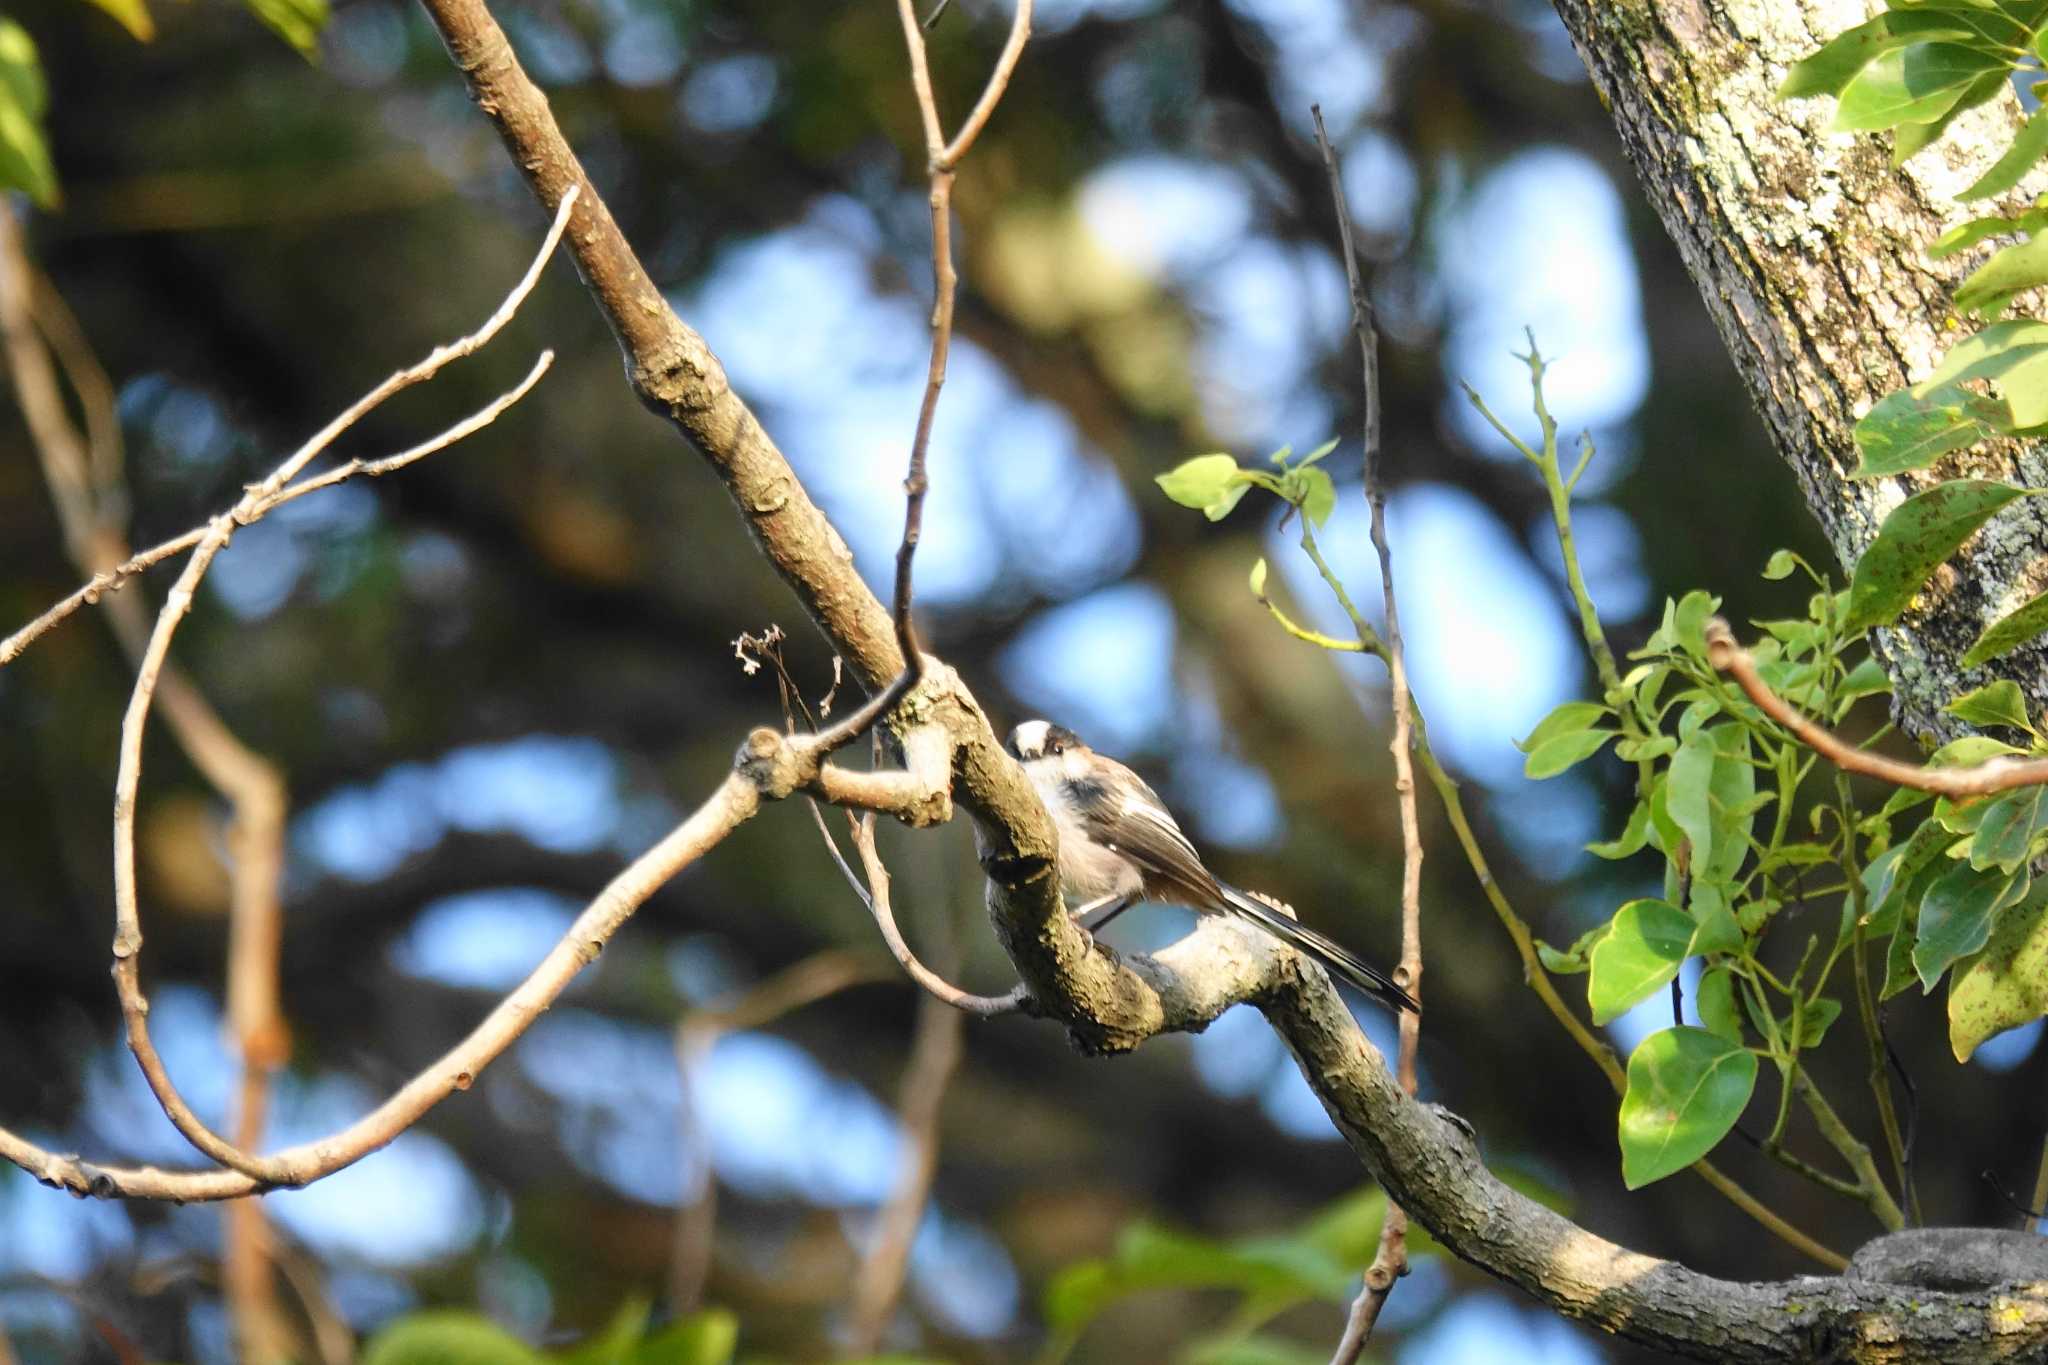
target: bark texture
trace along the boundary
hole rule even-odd
[[[1923,252],[1947,225],[1991,210],[1954,200],[2007,146],[2021,116],[2010,95],[1961,116],[1941,141],[1895,171],[1888,136],[1828,133],[1836,103],[1827,97],[1780,103],[1773,93],[1791,64],[1877,10],[1859,0],[1555,0],[1647,192],[1678,247],[1777,446],[1844,566],[1852,565],[1893,506],[1938,478],[1964,475],[2042,486],[2043,460],[2017,442],[1993,443],[1949,456],[1927,474],[1854,482],[1853,422],[1885,393],[1927,375],[1940,355],[1978,325],[1955,314],[1948,293],[1992,248],[1934,263]],[[2048,586],[2048,510],[2026,499],[1995,520],[1936,579],[1897,627],[1878,632],[1878,652],[1896,686],[1895,712],[1906,731],[1927,741],[1959,731],[1940,705],[1995,676],[2013,677],[2037,706],[2048,700],[2048,646],[2036,642],[1987,669],[1964,671],[1957,662],[1985,627]],[[1668,452],[1712,478],[1716,451]],[[2048,183],[2038,170],[2006,198],[2023,203]]]

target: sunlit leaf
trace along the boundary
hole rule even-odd
[[[1155,477],[1155,482],[1169,498],[1181,505],[1200,510],[1221,498],[1240,473],[1236,458],[1228,454],[1215,453],[1193,457],[1165,473]]]
[[[1995,512],[2030,491],[2009,485],[1980,480],[1959,479],[1946,482],[1907,499],[1887,516],[1876,537],[1857,562],[1851,583],[1847,625],[1852,629],[1891,623],[1909,604],[1938,566],[1955,553]]]
[[[90,2],[114,18],[138,41],[147,42],[153,39],[155,32],[153,21],[143,0],[90,0]]]
[[[1327,472],[1321,469],[1303,469],[1298,467],[1293,476],[1299,480],[1302,491],[1300,501],[1303,512],[1318,529],[1323,526],[1334,509],[1336,497],[1333,482]]]
[[[1702,974],[1695,992],[1695,1007],[1706,1029],[1729,1042],[1739,1044],[1741,1040],[1741,1026],[1734,999],[1735,986],[1732,972],[1726,966],[1710,968]]]
[[[642,1343],[651,1310],[651,1302],[645,1298],[632,1298],[623,1303],[606,1326],[571,1350],[555,1354],[557,1365],[623,1365],[630,1360],[632,1351]]]
[[[2037,206],[2013,215],[1990,215],[1966,221],[1947,230],[1925,250],[1930,259],[1939,260],[1969,249],[1994,236],[2036,232],[2048,226],[2048,206]]]
[[[1331,438],[1295,463],[1295,468],[1299,469],[1313,464],[1323,459],[1333,451],[1339,443],[1339,438]]]
[[[1999,680],[1958,697],[1944,706],[1944,710],[1977,727],[2004,726],[2032,734],[2034,728],[2028,716],[2023,697],[2017,684],[2009,680]]]
[[[1893,475],[1927,467],[1943,455],[1998,433],[2007,413],[2003,403],[1954,384],[1926,390],[1916,386],[1887,394],[1856,424],[1853,433],[1860,460],[1850,477],[1860,479]]]
[[[1954,22],[1938,15],[1925,15],[1910,11],[1891,11],[1839,34],[1815,52],[1794,65],[1776,93],[1782,99],[1838,94],[1857,73],[1881,54],[1915,42],[1966,41],[1975,35]]]
[[[309,59],[316,57],[319,37],[329,18],[328,0],[246,0],[249,9],[256,17]]]
[[[2038,109],[2028,120],[2007,151],[1974,183],[1956,195],[1957,199],[1965,201],[1997,195],[2013,188],[2048,150],[2048,114]]]
[[[640,1341],[624,1359],[621,1365],[730,1365],[737,1351],[739,1336],[739,1320],[730,1312],[715,1309],[702,1311],[668,1324]],[[918,1365],[918,1357],[879,1357],[871,1365]]]
[[[363,1365],[543,1365],[544,1357],[480,1314],[450,1310],[417,1312],[399,1319],[384,1327],[371,1339],[360,1358]]]
[[[1754,807],[1747,805],[1755,795],[1755,770],[1748,761],[1749,741],[1746,728],[1730,723],[1699,729],[1682,743],[1669,768],[1666,799],[1669,816],[1691,842],[1693,875],[1704,882],[1725,882],[1738,871],[1748,852],[1747,836],[1753,823]]]
[[[1612,714],[1608,707],[1596,702],[1573,700],[1561,704],[1548,713],[1524,739],[1515,742],[1515,747],[1526,755],[1543,744],[1560,736],[1591,729]]]
[[[1712,1150],[1735,1124],[1753,1093],[1757,1070],[1757,1057],[1727,1038],[1697,1027],[1675,1027],[1652,1034],[1629,1057],[1627,1090],[1620,1105],[1618,1127],[1625,1185],[1634,1190],[1686,1168]]]
[[[1880,51],[1841,90],[1832,131],[1879,131],[1903,124],[1935,122],[1957,105],[1989,69],[2005,67],[2003,59],[1957,43],[1935,43]]]
[[[1546,741],[1531,751],[1525,760],[1525,776],[1534,781],[1557,775],[1594,754],[1619,732],[1612,729],[1593,729],[1558,736]]]
[[[1249,586],[1253,595],[1262,599],[1265,597],[1265,589],[1268,573],[1267,561],[1262,555],[1255,562],[1249,576]]]
[[[0,18],[0,187],[24,190],[39,204],[48,208],[58,203],[58,184],[41,121],[46,101],[44,79],[34,43],[25,29],[11,19]]]
[[[1716,900],[1696,908],[1694,930],[1687,948],[1687,955],[1737,952],[1743,947],[1744,937],[1735,915],[1723,904]]]
[[[1963,656],[1961,662],[1964,667],[1977,667],[2001,657],[2048,630],[2048,591],[2036,596],[1987,628]]]
[[[1938,140],[1955,119],[1965,112],[1997,98],[2007,90],[2010,72],[2002,65],[1995,69],[1987,71],[1964,91],[1961,97],[1945,112],[1932,122],[1900,124],[1895,131],[1891,164],[1895,169]]]
[[[1606,934],[1591,949],[1588,1000],[1594,1024],[1605,1024],[1649,996],[1675,977],[1688,952],[1695,929],[1693,918],[1665,901],[1647,899],[1628,902],[1617,911]]]
[[[1957,965],[1951,979],[1948,1008],[1951,1047],[1958,1061],[1967,1061],[1976,1048],[1990,1037],[2048,1014],[2048,897],[2037,896],[2003,914],[1982,951]]]
[[[2015,295],[2048,282],[2048,235],[2037,234],[2022,242],[2002,248],[1954,289],[1953,300],[1958,312],[1987,319],[1997,317]],[[2029,383],[2039,383],[2039,365],[2024,381],[2017,374],[2012,377],[2014,387],[2023,391]],[[2037,425],[2044,419],[2036,407],[2034,421],[2018,416],[2016,403],[2015,426],[2026,427]]]

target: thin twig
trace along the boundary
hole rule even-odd
[[[1370,537],[1377,553],[1382,581],[1386,627],[1384,637],[1393,726],[1391,742],[1403,843],[1402,948],[1396,981],[1420,1002],[1422,970],[1420,912],[1420,873],[1423,860],[1412,758],[1413,745],[1410,696],[1396,596],[1392,557],[1385,527],[1385,497],[1376,327],[1358,261],[1353,226],[1339,168],[1319,106],[1311,105],[1312,118],[1337,217],[1352,310],[1352,325],[1361,351],[1364,402],[1363,477],[1370,510]],[[1352,1365],[1360,1358],[1393,1285],[1408,1270],[1405,1211],[1389,1200],[1375,1253],[1350,1312],[1331,1365]],[[1397,1075],[1406,1094],[1416,1094],[1420,1014],[1400,1012]]]
[[[985,1018],[1021,1010],[1031,997],[1028,988],[1021,983],[1002,997],[978,996],[955,987],[920,961],[903,938],[895,920],[890,895],[890,878],[875,846],[875,822],[871,813],[857,817],[849,815],[854,844],[868,881],[868,905],[892,955],[914,982],[935,998],[967,1014]]]
[[[299,1186],[337,1171],[391,1142],[452,1091],[469,1089],[477,1075],[540,1016],[582,968],[592,962],[621,926],[653,893],[757,813],[763,799],[762,786],[738,765],[711,795],[680,825],[618,874],[587,906],[536,968],[458,1043],[416,1075],[377,1108],[335,1134],[278,1152],[263,1162],[276,1178],[259,1178],[238,1170],[168,1171],[152,1167],[104,1167],[46,1149],[0,1127],[0,1156],[26,1169],[40,1181],[83,1195],[161,1199],[191,1202],[232,1198],[279,1186]]]
[[[1969,768],[1930,768],[1902,762],[1869,752],[1844,741],[1776,695],[1758,673],[1751,653],[1737,642],[1727,620],[1715,616],[1704,627],[1709,662],[1718,670],[1729,674],[1757,707],[1792,733],[1800,741],[1846,772],[1874,777],[1894,785],[1954,797],[1970,797],[2048,783],[2048,759],[2020,760],[2001,756]]]
[[[527,275],[482,329],[390,379],[322,432],[194,539],[184,536],[145,555],[97,568],[93,583],[73,596],[82,602],[189,543],[200,546],[145,647],[137,631],[128,642],[141,659],[129,726],[124,728],[124,782],[117,784],[117,972],[132,1045],[166,1110],[188,1135],[204,1130],[171,1085],[146,1033],[146,1003],[136,980],[134,954],[140,943],[133,884],[133,820],[141,722],[160,683],[173,726],[194,762],[235,803],[235,885],[229,975],[230,1014],[250,1069],[240,1093],[238,1135],[243,1145],[254,1141],[268,1088],[260,1076],[282,1059],[285,1043],[274,991],[278,928],[276,887],[282,864],[283,786],[271,766],[239,745],[196,693],[165,668],[169,637],[205,567],[238,525],[247,524],[283,502],[358,473],[385,473],[458,439],[503,409],[516,393],[420,447],[385,461],[359,462],[293,487],[288,481],[353,421],[392,393],[430,376],[454,358],[471,353],[501,329],[535,281],[567,221],[563,213]],[[44,358],[25,347],[26,328],[8,327],[18,390],[42,445],[58,453],[49,465],[75,554],[97,554],[109,543],[103,529],[80,524],[91,512],[86,460],[79,458]],[[65,613],[61,610],[7,642],[14,653]],[[237,1224],[243,1234],[230,1242],[253,1246],[258,1230]],[[215,1156],[242,1150],[215,1137]],[[530,388],[542,364],[517,392]],[[246,1171],[260,1178],[278,1172]]]
[[[113,387],[61,298],[29,261],[20,225],[12,212],[0,206],[0,332],[4,332],[8,367],[77,569],[96,576],[131,559]],[[288,796],[276,767],[239,740],[195,685],[171,668],[163,675],[164,713],[180,748],[233,809],[229,830],[228,1023],[240,1055],[235,1126],[242,1147],[259,1146],[269,1103],[271,1075],[288,1054],[288,1031],[279,1005],[278,968],[282,926],[281,884]],[[255,1201],[243,1201],[224,1213],[223,1270],[230,1321],[238,1353],[251,1359],[286,1359],[300,1354],[296,1336],[278,1300],[265,1210]],[[110,604],[109,623],[131,658],[141,655],[147,628],[142,602],[126,597]],[[81,433],[66,408],[53,361],[61,359],[85,416],[87,433]]]
[[[912,1050],[900,1086],[898,1112],[903,1138],[896,1183],[876,1218],[871,1243],[857,1270],[849,1317],[846,1354],[864,1358],[877,1353],[900,1293],[914,1239],[928,1203],[938,1164],[940,1110],[946,1088],[960,1061],[965,1014],[929,993],[921,998]]]
[[[525,395],[552,366],[554,351],[542,351],[526,378],[483,408],[434,437],[398,454],[375,460],[354,459],[334,469],[290,485],[259,500],[249,517],[252,521],[295,499],[357,477],[378,477],[397,470],[457,442],[489,424]],[[190,529],[119,564],[94,573],[92,579],[0,642],[0,668],[18,658],[37,638],[84,606],[96,605],[107,595],[119,591],[141,572],[202,542],[211,523]]]
[[[809,956],[750,987],[686,1015],[676,1028],[674,1045],[681,1082],[679,1125],[685,1165],[685,1191],[677,1214],[670,1268],[671,1311],[685,1315],[699,1305],[711,1266],[716,1213],[716,1186],[709,1150],[695,1107],[695,1087],[706,1059],[719,1038],[728,1033],[763,1028],[787,1014],[854,986],[896,979],[886,963],[874,957],[841,949],[827,949]]]
[[[928,451],[940,393],[945,381],[953,327],[957,274],[952,260],[950,199],[957,166],[977,138],[1002,97],[1029,35],[1032,0],[1018,0],[1011,32],[990,79],[966,124],[950,145],[946,143],[932,87],[923,30],[911,0],[897,0],[910,61],[912,83],[922,123],[930,178],[929,197],[935,301],[931,319],[932,341],[927,377],[904,481],[905,518],[896,558],[892,615],[904,671],[847,718],[820,734],[828,753],[861,736],[925,678],[925,659],[913,619],[913,563],[922,532],[923,513],[929,488]]]

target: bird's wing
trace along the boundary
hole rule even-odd
[[[1135,777],[1117,805],[1105,807],[1103,803],[1077,803],[1088,812],[1087,823],[1091,836],[1098,842],[1114,848],[1139,865],[1147,881],[1196,909],[1221,909],[1223,904],[1219,885],[1155,792]]]

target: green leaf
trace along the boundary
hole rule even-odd
[[[1744,947],[1744,937],[1735,915],[1723,904],[1715,900],[1710,903],[1696,908],[1696,922],[1687,950],[1687,956],[1709,953],[1737,953]]]
[[[1940,260],[1975,246],[1993,236],[2036,232],[2048,225],[2048,206],[2038,206],[2013,215],[1992,215],[1966,221],[1945,231],[1926,251],[1930,259]]]
[[[1776,93],[1780,100],[1838,94],[1857,73],[1882,53],[1919,41],[1966,41],[1975,35],[1944,16],[1893,10],[1837,35],[1817,51],[1795,64]]]
[[[1802,1008],[1800,1043],[1802,1050],[1820,1046],[1829,1027],[1840,1014],[1842,1008],[1839,1001],[1831,998],[1821,998],[1806,1002]]]
[[[2048,282],[2048,235],[2035,234],[2026,241],[2002,248],[1957,286],[1952,300],[1960,313],[1989,320],[1998,316],[2015,295]],[[2035,421],[2015,420],[2017,426],[2034,426],[2041,420],[2038,416]],[[2039,382],[2037,365],[2029,380]],[[2024,387],[2016,374],[2012,382],[2017,387]]]
[[[554,1353],[558,1365],[624,1365],[631,1360],[631,1352],[642,1342],[652,1303],[646,1298],[636,1297],[623,1302],[608,1325],[571,1350]]]
[[[1672,980],[1685,958],[1695,929],[1693,918],[1672,904],[1659,900],[1641,899],[1624,904],[1614,916],[1608,932],[1593,946],[1590,956],[1591,973],[1588,985],[1588,1000],[1594,1024],[1606,1024]]]
[[[543,1365],[544,1357],[481,1315],[453,1310],[431,1310],[403,1316],[380,1330],[369,1342],[361,1357],[361,1365]]]
[[[0,18],[0,188],[21,189],[42,207],[52,207],[59,201],[58,184],[41,123],[46,103],[45,83],[34,43],[25,29],[10,19]]]
[[[1967,1061],[1977,1047],[1990,1037],[2048,1014],[2048,897],[2035,896],[2001,916],[1983,950],[1957,965],[1951,979],[1948,1008],[1951,1047],[1958,1061]]]
[[[1885,395],[1856,425],[1853,433],[1860,460],[1850,477],[1860,479],[1893,475],[1927,467],[1943,455],[1998,433],[2007,411],[1999,401],[1956,385],[1943,385],[1927,391],[1914,386]]]
[[[1741,1026],[1735,1003],[1733,975],[1727,967],[1713,967],[1703,973],[1695,993],[1695,1006],[1702,1023],[1707,1030],[1731,1043],[1741,1043]]]
[[[1931,122],[1903,124],[1895,130],[1891,165],[1896,169],[1926,147],[1933,144],[1962,113],[1995,99],[2006,91],[2010,73],[2002,64],[1998,69],[1989,71],[1967,88],[1959,100],[1938,118]]]
[[[1526,755],[1545,743],[1560,736],[1585,731],[1594,727],[1611,714],[1610,709],[1600,703],[1576,700],[1562,703],[1545,716],[1525,739],[1515,742],[1515,747]]]
[[[1300,469],[1315,464],[1323,459],[1333,451],[1339,443],[1339,438],[1331,438],[1311,452],[1303,457],[1295,464],[1295,468]]]
[[[2000,379],[2015,367],[2037,358],[2048,346],[2048,322],[2019,319],[1994,324],[1956,344],[1945,353],[1933,373],[1913,388],[1924,392],[1946,384],[1969,379]]]
[[[1799,564],[1799,557],[1788,549],[1779,549],[1771,555],[1761,575],[1764,579],[1774,581],[1789,577]]]
[[[701,1311],[672,1323],[636,1344],[623,1361],[623,1365],[729,1365],[736,1353],[739,1335],[739,1320],[730,1312],[715,1309]],[[918,1358],[903,1356],[877,1357],[871,1364],[917,1365]]]
[[[1875,539],[1858,560],[1851,583],[1847,627],[1853,629],[1890,623],[1902,613],[1935,570],[1961,547],[1993,514],[2030,490],[1982,480],[1959,479],[1946,482],[1907,499],[1887,516]]]
[[[329,19],[328,0],[245,0],[251,13],[308,59],[316,57],[319,34]]]
[[[1968,735],[1944,744],[1932,753],[1924,766],[1928,768],[1959,767],[1975,767],[1998,757],[2019,755],[2023,751],[2010,744],[1988,736]]]
[[[1554,974],[1566,975],[1586,973],[1590,967],[1588,956],[1593,947],[1611,930],[1612,920],[1597,925],[1581,934],[1567,950],[1559,950],[1539,940],[1535,940],[1539,957]]]
[[[1317,529],[1323,526],[1334,509],[1336,498],[1333,482],[1326,471],[1319,469],[1305,469],[1297,467],[1290,477],[1298,481],[1300,492],[1299,503],[1305,515]]]
[[[154,24],[143,0],[89,0],[95,5],[114,18],[138,41],[147,42],[152,40],[155,34]]]
[[[1525,761],[1525,776],[1537,780],[1555,776],[1594,754],[1619,732],[1612,729],[1594,729],[1556,736],[1530,751]]]
[[[1249,584],[1252,594],[1261,600],[1265,599],[1265,586],[1268,574],[1267,561],[1261,555],[1256,561],[1249,574]]]
[[[1927,877],[1922,875],[1936,868],[1941,855],[1957,842],[1957,836],[1933,820],[1923,821],[1905,842],[1883,852],[1865,867],[1862,877],[1865,890],[1865,927],[1880,932],[1898,923],[1903,908],[1924,893]],[[1853,934],[1853,903],[1845,906],[1844,922],[1838,943]]]
[[[1223,499],[1234,485],[1242,487],[1238,463],[1232,455],[1218,453],[1193,457],[1164,474],[1155,477],[1155,481],[1165,494],[1178,504],[1203,511]]]
[[[1975,727],[2004,726],[2031,734],[2036,733],[2026,711],[2023,697],[2016,683],[2009,680],[1999,680],[1958,697],[1942,708]]]
[[[1046,1292],[1045,1309],[1048,1324],[1058,1331],[1075,1332],[1115,1301],[1134,1292],[1157,1288],[1220,1288],[1287,1301],[1317,1298],[1343,1303],[1355,1279],[1355,1269],[1315,1238],[1257,1238],[1231,1243],[1174,1231],[1146,1220],[1129,1224],[1119,1236],[1112,1257],[1072,1264],[1054,1277]]]
[[[1724,1037],[1700,1028],[1675,1027],[1650,1035],[1629,1058],[1627,1090],[1620,1105],[1618,1127],[1625,1184],[1632,1191],[1681,1170],[1709,1153],[1735,1124],[1752,1095],[1757,1071],[1757,1057]]]
[[[1747,729],[1737,723],[1726,723],[1697,730],[1681,744],[1670,765],[1667,781],[1667,812],[1692,845],[1692,871],[1697,880],[1712,883],[1729,881],[1740,868],[1748,853],[1748,836],[1754,820],[1755,770],[1748,761],[1750,747]]]
[[[1214,1336],[1192,1343],[1177,1359],[1187,1365],[1326,1365],[1328,1350],[1313,1351],[1296,1342],[1279,1337],[1255,1334],[1247,1336],[1237,1335],[1227,1325]]]
[[[1917,936],[1911,959],[1924,991],[1930,991],[1953,962],[1985,947],[1997,911],[2025,892],[2025,885],[2015,874],[1997,869],[1981,870],[1960,862],[1932,882],[1920,907]]]
[[[2029,119],[2004,155],[1975,182],[1956,196],[1960,200],[1965,201],[1997,195],[2013,188],[2018,182],[2048,150],[2048,113],[2038,109]]]
[[[1917,978],[1911,961],[1915,935],[1911,923],[1903,918],[1893,933],[1887,948],[1885,980],[1880,992],[1880,1002],[1889,1000],[1916,984]]]
[[[1615,840],[1587,844],[1585,850],[1605,860],[1618,860],[1631,856],[1645,846],[1648,838],[1650,819],[1649,802],[1639,801],[1632,809],[1623,833]]]
[[[2044,820],[2044,789],[2036,786],[2005,793],[1990,803],[1981,820],[1971,847],[1970,867],[1980,871],[1994,868],[2014,874],[2028,858],[2030,847]]]
[[[1837,696],[1844,711],[1855,701],[1865,696],[1886,694],[1891,691],[1890,679],[1874,658],[1865,658],[1852,669],[1837,687]]]
[[[1990,69],[2007,65],[2001,58],[1954,43],[1934,43],[1881,51],[1842,88],[1832,132],[1879,131],[1907,124],[1936,122],[1953,109]]]
[[[1672,614],[1672,622],[1675,643],[1696,659],[1704,661],[1707,657],[1703,631],[1705,622],[1719,610],[1722,600],[1701,590],[1693,590],[1679,600]]]
[[[1978,667],[2003,656],[2048,630],[2048,591],[2036,596],[1987,628],[1963,656],[1961,662],[1964,667]]]
[[[1627,762],[1638,762],[1657,759],[1676,752],[1678,741],[1673,735],[1660,734],[1648,738],[1624,740],[1616,745],[1616,756]]]

